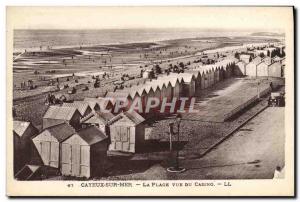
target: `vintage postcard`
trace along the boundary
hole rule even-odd
[[[295,177],[294,164],[294,23],[293,7],[202,7],[196,6],[178,7],[174,6],[154,7],[7,7],[7,196],[234,196],[294,196]]]

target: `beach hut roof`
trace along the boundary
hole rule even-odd
[[[110,100],[109,100],[106,98],[101,97],[95,98],[86,98],[88,97],[84,98],[84,101],[88,103],[92,109],[93,108],[94,108],[97,103],[100,107],[100,108],[102,107],[106,107],[106,106]]]
[[[20,121],[18,121],[14,120],[13,123],[13,130],[17,135],[21,137],[22,135],[23,137],[23,135],[29,126],[30,124],[30,122]]]
[[[89,104],[87,102],[81,101],[75,101],[72,103],[63,103],[62,107],[72,107],[78,109],[78,111],[79,111],[81,115],[85,115],[84,114],[88,108],[90,108]]]
[[[141,116],[141,115],[134,111],[125,111],[127,112],[123,112],[125,116],[126,116],[136,124],[136,125],[143,122],[144,121],[146,120]]]
[[[27,164],[23,166],[22,169],[21,169],[16,173],[15,178],[21,180],[28,180],[32,177],[34,173],[38,171],[41,166],[35,165],[29,165]]]
[[[182,78],[184,82],[188,83],[192,81],[193,78],[195,78],[193,74],[191,73],[181,73],[180,75],[179,73],[179,78]]]
[[[196,69],[191,69],[187,70],[184,72],[192,74],[196,77],[198,77],[198,76],[200,72]]]
[[[260,62],[261,64],[262,58],[259,56],[256,57],[252,59],[254,60],[250,61],[256,65],[258,65]]]
[[[147,94],[151,91],[151,88],[153,91],[152,86],[152,85],[148,83],[144,85],[144,89]]]
[[[107,137],[101,130],[94,126],[90,126],[90,127],[85,128],[78,131],[77,130],[77,135],[81,137],[88,145],[92,145],[96,143],[100,142],[106,139],[107,139]]]
[[[238,61],[236,64],[238,65],[239,64],[245,64],[243,65],[247,64],[247,63],[241,60],[242,61]]]
[[[145,120],[141,115],[134,111],[124,111],[126,112],[122,112],[113,118],[110,123],[111,123],[115,122],[119,120],[124,116],[125,116],[131,120],[134,124],[135,125],[137,125],[145,121]]]
[[[71,120],[73,116],[76,112],[76,111],[80,112],[74,107],[66,107],[54,106],[50,106],[45,114],[43,118],[51,119],[66,120]]]
[[[128,92],[121,90],[120,91],[112,92],[108,92],[106,96],[106,97],[111,98],[126,98],[130,95],[129,92]]]
[[[274,62],[268,65],[269,67],[275,65],[276,64],[280,64],[280,62],[276,61],[278,62]]]
[[[47,128],[43,131],[47,131],[54,137],[59,141],[57,142],[61,142],[63,141],[75,133],[75,129],[70,125],[67,123],[63,123],[56,125]]]
[[[92,112],[86,116],[81,119],[80,122],[83,123],[96,123],[100,121],[105,124],[106,124],[115,116],[112,113],[108,112],[100,112],[96,111],[98,112]]]
[[[250,55],[248,54],[241,54],[240,57],[241,58],[249,59],[250,57]]]
[[[275,56],[271,59],[275,59],[282,60],[282,58],[280,58],[280,57],[276,55],[277,56]]]

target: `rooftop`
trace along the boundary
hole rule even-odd
[[[72,107],[66,107],[54,106],[50,106],[46,112],[43,118],[48,119],[66,120],[71,120],[73,116],[76,112],[77,111],[79,112],[76,108]]]
[[[58,142],[62,142],[63,141],[75,133],[75,129],[70,125],[67,123],[63,123],[56,125],[45,129],[44,131],[49,131],[50,134],[58,140]]]
[[[81,131],[77,131],[77,133],[87,144],[92,145],[99,142],[104,140],[108,138],[107,137],[101,130],[94,126],[91,126],[86,128],[79,130]]]
[[[89,104],[87,102],[81,101],[75,101],[72,103],[63,103],[62,107],[72,107],[78,109],[78,111],[79,111],[81,115],[84,115],[87,109],[90,108]]]
[[[21,137],[24,133],[30,124],[30,122],[20,121],[18,121],[14,120],[13,123],[13,129],[16,134]]]

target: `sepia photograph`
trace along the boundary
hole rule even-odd
[[[7,194],[13,196],[130,196],[134,195],[147,196],[227,196],[231,195],[270,196],[294,196],[294,48],[293,7],[202,7],[196,6],[176,7],[7,7],[7,181]],[[37,193],[33,187],[45,188]],[[275,187],[266,190],[264,186]]]

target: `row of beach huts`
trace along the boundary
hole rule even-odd
[[[241,62],[234,59],[226,59],[214,64],[202,66],[202,65],[193,64],[183,73],[178,74],[172,73],[160,76],[156,79],[127,88],[113,92],[108,92],[105,97],[93,98],[86,98],[82,101],[75,101],[72,103],[64,103],[59,106],[50,106],[43,117],[42,126],[42,131],[37,130],[30,122],[18,121],[14,121],[14,173],[17,179],[29,180],[33,178],[40,168],[45,166],[56,169],[61,174],[66,176],[83,177],[89,178],[95,176],[101,176],[104,172],[108,163],[107,155],[117,155],[121,153],[134,153],[142,151],[143,147],[147,142],[145,135],[145,122],[147,115],[138,113],[135,111],[128,111],[128,109],[135,99],[141,99],[145,104],[149,98],[155,97],[161,100],[166,97],[170,102],[173,98],[188,97],[193,97],[196,92],[201,94],[201,90],[208,88],[225,79],[235,76],[241,76],[238,74],[241,69],[237,64]],[[116,100],[121,97],[127,99],[129,104],[118,111],[115,112]],[[110,110],[112,112],[103,112],[103,109]]]

